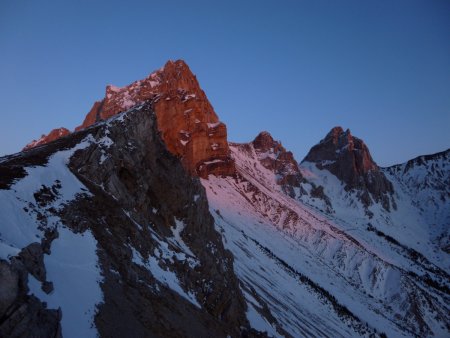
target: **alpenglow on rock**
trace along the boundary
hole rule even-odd
[[[227,126],[221,122],[194,75],[183,60],[167,61],[164,67],[152,73],[148,77],[121,88],[110,85],[106,87],[105,97],[100,101],[95,102],[84,121],[75,131],[79,131],[96,123],[145,102],[151,102],[157,118],[158,129],[169,151],[173,154],[181,158],[183,165],[191,174],[207,178],[208,174],[225,175],[232,175],[235,171],[234,163],[229,155],[230,151],[227,140]],[[40,144],[47,143],[55,139],[43,139]]]
[[[51,142],[62,137],[66,136],[70,134],[69,130],[65,128],[56,128],[58,129],[53,129],[50,133],[46,135],[42,135],[38,140],[34,140],[26,145],[23,149],[23,150],[27,150],[35,147],[41,145]]]

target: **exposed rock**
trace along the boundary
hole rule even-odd
[[[183,60],[167,62],[165,66],[144,79],[121,88],[109,85],[106,89],[106,94],[103,100],[95,103],[82,124],[76,130],[82,129],[141,103],[152,101],[158,124],[158,128],[169,151],[173,154],[182,158],[182,162],[191,174],[207,177],[208,174],[225,175],[231,175],[235,172],[233,162],[229,155],[226,126],[219,119],[194,75]]]
[[[222,175],[233,175],[235,171],[234,163],[229,154],[226,125],[220,122],[213,108],[199,84],[195,76],[183,60],[168,61],[165,66],[143,79],[121,88],[110,85],[106,86],[106,94],[103,100],[95,102],[82,124],[74,130],[77,131],[83,129],[142,103],[152,101],[157,117],[158,127],[169,151],[173,154],[180,157],[184,166],[192,175],[196,175],[206,178],[209,174]],[[51,142],[70,133],[66,128],[59,128],[51,131],[48,135],[43,135],[39,140],[35,140],[26,145],[23,150],[27,150],[37,146]]]
[[[32,275],[39,281],[44,282],[46,279],[46,271],[44,263],[43,252],[41,245],[38,243],[32,243],[26,247],[22,249],[18,256],[18,257],[24,265],[27,271]]]
[[[206,178],[210,174],[227,176],[235,174],[235,167],[228,147],[226,125],[219,121],[219,119],[196,78],[184,61],[179,60],[175,61],[168,61],[164,67],[152,73],[148,77],[121,88],[110,85],[106,87],[105,98],[100,101],[96,101],[82,124],[74,130],[81,130],[144,102],[152,102],[157,118],[158,128],[169,151],[176,156],[180,157],[185,168],[193,175]],[[52,141],[70,133],[66,128],[54,129],[49,135],[44,135],[38,140],[30,143],[23,149],[26,150]]]
[[[35,297],[28,295],[27,278],[27,273],[24,266],[18,261],[10,263],[0,259],[0,337],[36,337],[43,338],[48,337],[57,338],[61,337],[61,326],[60,328],[61,312],[58,310],[48,310],[45,305]]]
[[[70,131],[67,129],[62,127],[60,128],[54,129],[48,134],[47,135],[43,134],[40,139],[36,140],[34,140],[26,145],[22,150],[27,150],[53,141],[59,138],[66,136],[70,134]]]
[[[42,289],[46,294],[50,294],[54,289],[53,282],[45,281],[42,284]]]
[[[18,296],[19,292],[19,273],[11,268],[11,266],[6,261],[0,260],[0,281],[1,279],[0,288],[0,317],[1,319],[7,310],[14,302]]]
[[[362,140],[353,136],[349,130],[343,131],[342,127],[334,127],[321,142],[313,147],[303,161],[315,163],[319,169],[326,169],[338,178],[344,183],[347,190],[355,189],[358,193],[361,201],[366,207],[372,204],[372,199],[381,203],[386,210],[389,210],[391,205],[390,198],[393,192],[393,188],[392,184],[385,176],[377,165],[373,160],[367,147]]]
[[[295,195],[293,187],[300,188],[300,185],[303,180],[303,177],[298,167],[298,165],[292,153],[284,148],[280,142],[274,140],[268,131],[263,131],[253,140],[252,144],[259,160],[264,167],[274,172],[278,176],[277,183],[282,186],[285,192],[293,198]]]

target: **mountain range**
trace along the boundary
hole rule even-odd
[[[450,149],[386,168],[378,167],[364,141],[340,127],[335,127],[299,161],[265,130],[248,143],[228,142],[226,125],[221,121],[185,61],[170,61],[144,79],[123,87],[107,86],[104,98],[94,104],[81,125],[72,132],[61,127],[29,143],[21,152],[0,158],[0,337],[426,337],[448,337],[450,333]]]

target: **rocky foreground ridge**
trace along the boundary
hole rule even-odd
[[[157,130],[156,117],[151,104],[143,104],[107,122],[102,122],[44,145],[3,159],[0,165],[1,234],[0,269],[0,337],[58,337],[62,336],[153,337],[260,336],[251,329],[245,314],[246,305],[233,269],[233,256],[224,249],[220,235],[216,232],[204,190],[199,181],[184,169],[179,159],[168,151]]]

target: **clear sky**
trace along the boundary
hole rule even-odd
[[[450,147],[450,0],[299,1],[92,1],[0,0],[0,155],[19,151],[25,144],[56,127],[62,126],[72,129],[81,123],[94,101],[103,98],[106,84],[124,85],[146,76],[170,59],[184,59],[196,75],[219,116],[228,126],[229,140],[238,142],[251,141],[261,130],[267,130],[300,160],[333,126],[340,125],[366,141],[375,160],[381,165],[389,165],[407,160],[418,155],[441,151]]]

